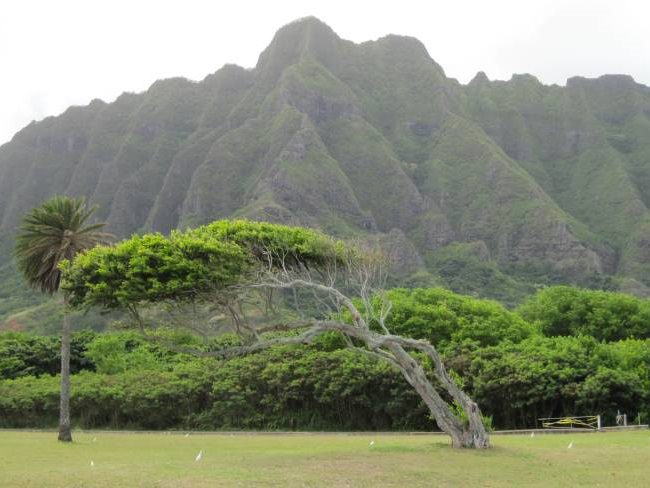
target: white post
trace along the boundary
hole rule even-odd
[[[627,426],[627,414],[623,414],[623,426]]]
[[[601,414],[597,415],[597,430],[600,431],[602,427],[601,420]]]

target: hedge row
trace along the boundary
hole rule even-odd
[[[425,408],[400,374],[388,365],[350,350],[287,346],[228,361],[204,360],[182,357],[171,368],[150,362],[148,366],[108,373],[84,371],[73,376],[72,408],[76,425],[87,428],[187,429],[427,430],[435,427]],[[619,409],[631,418],[641,413],[645,420],[650,413],[650,341],[629,340],[608,344],[599,343],[590,338],[561,337],[553,338],[534,337],[516,344],[506,343],[470,351],[460,349],[448,355],[447,363],[459,374],[467,389],[499,428],[531,427],[541,417],[601,413],[610,424]],[[29,376],[0,381],[0,427],[43,427],[56,425],[58,404],[58,376],[44,375],[40,377]]]

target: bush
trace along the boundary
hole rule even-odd
[[[518,309],[519,314],[529,322],[539,324],[543,334],[549,336],[586,335],[591,336],[600,341],[613,341],[629,338],[650,338],[650,301],[619,293],[579,289],[566,286],[560,286],[543,289],[531,298]]]
[[[39,336],[23,333],[5,332],[0,334],[0,379],[11,379],[31,375],[36,376],[57,374],[60,370],[60,338],[52,336]],[[93,370],[95,366],[85,355],[86,348],[98,335],[91,331],[83,331],[72,334],[71,345],[71,372],[75,373],[84,370]]]
[[[387,323],[388,328],[394,333],[415,338],[425,338],[442,350],[465,343],[472,343],[478,346],[486,346],[495,345],[503,341],[518,342],[536,333],[536,329],[518,315],[509,311],[498,302],[459,295],[441,288],[411,290],[401,289],[389,290],[388,297],[393,304]]]

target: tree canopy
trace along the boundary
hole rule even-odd
[[[69,292],[71,305],[76,308],[97,307],[107,310],[125,308],[144,302],[153,303],[165,301],[193,301],[203,294],[215,292],[251,280],[255,273],[266,266],[306,267],[342,263],[350,249],[344,244],[314,230],[268,223],[242,220],[231,221],[223,220],[185,231],[173,231],[168,237],[158,233],[136,235],[111,247],[103,246],[89,250],[71,263],[64,264],[65,278],[63,288]]]
[[[509,311],[498,302],[460,295],[441,288],[423,288],[419,289],[391,289],[386,294],[392,305],[391,314],[387,317],[386,325],[392,332],[410,337],[427,339],[441,349],[453,344],[458,345],[465,343],[477,346],[486,346],[495,345],[503,341],[519,342],[535,333],[536,329],[517,314]]]
[[[55,196],[29,212],[23,218],[16,240],[15,253],[18,267],[31,287],[39,289],[51,295],[59,290],[61,275],[59,264],[65,260],[72,260],[76,254],[108,240],[110,235],[100,231],[104,223],[89,224],[88,221],[96,209],[87,207],[84,198],[72,198],[65,196]]]
[[[600,340],[611,341],[634,337],[641,338],[650,338],[650,301],[621,293],[582,289],[565,286],[557,286],[540,290],[517,310],[526,320],[538,324],[544,334],[549,336],[588,335]]]
[[[341,334],[349,348],[393,364],[424,401],[439,427],[450,436],[454,447],[488,448],[489,439],[479,407],[461,388],[447,371],[437,349],[429,342],[391,334],[385,323],[391,307],[384,294],[374,288],[373,281],[382,276],[383,262],[372,252],[367,253],[310,229],[246,221],[218,221],[194,230],[172,232],[168,238],[159,234],[136,236],[111,248],[105,247],[90,251],[72,263],[64,265],[65,277],[64,287],[74,307],[122,308],[129,310],[144,332],[145,323],[139,309],[141,305],[171,302],[172,309],[186,302],[201,301],[231,316],[233,329],[242,341],[239,345],[224,348],[211,354],[218,357],[240,356],[281,345],[309,344],[316,338],[329,333]],[[272,296],[288,294],[293,296],[298,319],[267,323],[262,329],[249,321],[243,307],[252,295],[266,304],[265,313],[272,308]],[[324,314],[302,313],[298,297],[306,294],[328,311]],[[353,297],[338,287],[338,268],[360,299],[364,307],[355,306]],[[432,376],[448,397],[443,398],[432,382]],[[421,353],[416,361],[411,352]]]

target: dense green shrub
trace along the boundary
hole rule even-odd
[[[88,343],[84,355],[87,361],[93,364],[98,373],[107,374],[116,374],[128,371],[149,370],[171,371],[178,363],[189,359],[187,356],[175,353],[168,348],[159,344],[155,339],[161,339],[172,344],[188,346],[199,349],[206,346],[197,338],[187,333],[164,329],[159,329],[154,332],[148,338],[137,332],[132,331],[116,333],[107,333],[99,335],[92,342]]]
[[[214,402],[208,416],[203,419],[208,425],[229,428],[317,429],[321,430],[346,429],[378,430],[393,429],[427,429],[434,425],[427,417],[427,412],[419,397],[400,375],[387,364],[346,349],[329,352],[297,347],[277,347],[263,353],[239,358],[220,364],[216,371],[212,390]]]
[[[60,338],[52,336],[39,336],[21,333],[6,332],[0,334],[0,379],[8,379],[31,375],[36,376],[57,374],[60,370]],[[85,354],[87,346],[95,340],[97,334],[91,331],[84,331],[73,334],[71,341],[71,372],[75,373],[82,370],[94,370],[94,364]]]
[[[72,408],[78,425],[86,428],[99,427],[152,429],[177,428],[234,429],[426,429],[434,426],[419,398],[398,373],[385,364],[348,350],[327,351],[293,346],[276,348],[256,354],[226,361],[187,359],[168,372],[158,369],[140,369],[111,374],[84,372],[73,376]],[[30,427],[55,425],[58,413],[58,377],[45,376],[0,381],[0,427]]]
[[[21,377],[16,379],[0,381],[0,427],[39,427],[54,426],[58,423],[59,395],[59,377],[45,375],[40,377],[30,376]]]
[[[206,394],[211,390],[204,370],[180,373],[151,370],[136,370],[114,375],[83,372],[73,376],[71,405],[76,425],[89,428],[105,427],[116,428],[157,429],[184,427],[188,418],[209,407]],[[56,425],[58,418],[58,376],[43,376],[39,378],[29,377],[0,381],[0,427],[44,427]]]
[[[497,302],[460,295],[441,288],[428,289],[392,289],[387,294],[393,307],[386,323],[391,332],[415,338],[425,338],[442,350],[449,346],[472,342],[476,347],[494,345],[504,341],[518,342],[536,333],[536,329],[518,315],[511,312]]]
[[[588,335],[600,340],[613,341],[631,337],[642,338],[650,338],[650,301],[620,293],[581,289],[564,286],[559,286],[542,289],[517,310],[529,322],[539,324],[544,335],[553,336]]]
[[[470,391],[483,410],[494,416],[495,425],[506,427],[534,427],[538,418],[574,415],[588,415],[603,414],[605,422],[612,423],[618,409],[632,416],[640,412],[647,419],[650,412],[650,383],[649,379],[650,361],[650,341],[629,340],[618,343],[599,343],[592,337],[537,337],[525,340],[518,344],[504,343],[476,351],[469,368],[464,373]]]
[[[550,338],[536,337],[517,344],[505,343],[485,348],[477,351],[471,361],[471,365],[464,375],[468,379],[469,389],[483,410],[494,416],[495,425],[515,427],[534,426],[538,418],[558,416],[565,414],[577,414],[574,408],[579,387],[593,367],[593,356],[597,343],[592,338]]]

